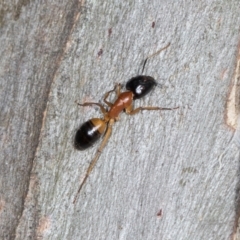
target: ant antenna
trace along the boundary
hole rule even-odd
[[[153,54],[147,57],[144,61],[143,67],[142,70],[142,74],[144,70],[144,69],[148,59],[149,59],[160,53],[160,52],[164,50],[170,46],[170,43],[167,44],[167,45],[159,50]]]

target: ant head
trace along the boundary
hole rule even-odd
[[[157,85],[157,82],[152,77],[148,76],[141,75],[132,78],[128,81],[126,85],[126,89],[130,91],[134,94],[134,99],[138,99],[143,97],[150,92],[153,88],[153,87]]]

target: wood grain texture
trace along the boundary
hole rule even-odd
[[[1,146],[0,165],[0,239],[142,239],[147,240],[160,239],[167,240],[178,239],[221,240],[237,238],[236,231],[239,214],[239,145],[237,141],[240,130],[228,125],[226,119],[229,109],[227,102],[234,85],[238,86],[238,75],[240,10],[239,1],[164,1],[155,0],[150,1],[115,1],[98,3],[94,1],[47,1],[41,2],[19,1],[16,6],[2,4],[0,14],[0,43],[1,116],[0,141]],[[94,101],[98,102],[106,91],[111,90],[116,82],[125,84],[128,79],[138,74],[145,57],[164,46],[171,41],[170,47],[147,63],[144,73],[155,78],[159,84],[151,94],[136,102],[135,106],[181,107],[176,111],[144,112],[134,116],[121,115],[120,120],[113,126],[113,133],[96,166],[85,184],[75,205],[72,202],[90,161],[94,156],[97,146],[82,152],[72,149],[74,133],[81,123],[93,117],[101,116],[100,110],[93,108],[80,108],[74,102]]]

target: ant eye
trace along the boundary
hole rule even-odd
[[[143,87],[145,86],[140,86],[142,85],[138,86],[136,89],[136,93],[138,94],[141,94],[145,88]]]

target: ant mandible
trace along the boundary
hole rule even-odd
[[[119,115],[124,109],[127,114],[132,115],[137,113],[143,110],[171,110],[179,108],[177,107],[173,108],[169,108],[155,107],[150,106],[133,109],[133,100],[135,100],[143,97],[150,92],[157,83],[153,77],[143,75],[139,75],[130,79],[127,83],[125,88],[129,91],[121,92],[121,85],[117,84],[114,89],[108,92],[104,96],[104,103],[108,106],[108,110],[101,104],[93,102],[86,102],[82,104],[76,103],[80,106],[90,106],[94,105],[98,106],[103,114],[104,118],[93,118],[82,124],[80,128],[77,130],[74,141],[74,145],[77,150],[84,150],[88,148],[94,144],[103,134],[104,136],[103,140],[97,151],[95,156],[91,162],[87,170],[84,178],[80,185],[77,193],[74,199],[73,203],[75,203],[77,199],[78,195],[97,161],[111,134],[112,130],[112,124],[119,119]],[[145,60],[143,66],[142,73],[148,59],[158,54],[170,46],[170,43],[152,55],[148,56]],[[112,103],[106,100],[111,92],[116,92],[117,97],[116,101]]]

